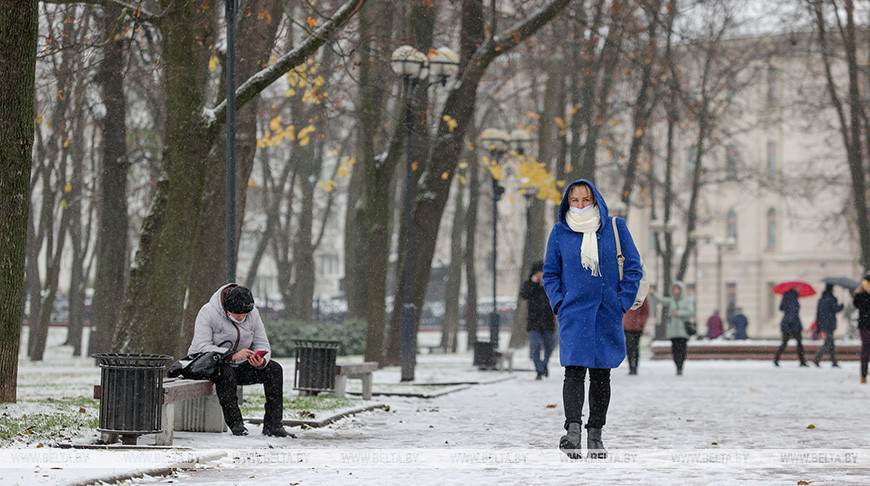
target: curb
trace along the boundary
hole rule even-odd
[[[134,472],[118,473],[113,475],[94,477],[70,483],[69,486],[87,486],[99,483],[114,483],[126,481],[146,475],[154,477],[171,475],[174,471],[190,463],[189,461],[172,463],[168,465],[149,469],[137,470]],[[228,454],[223,451],[221,452],[210,451],[199,453],[196,458],[196,463],[203,463],[224,457]]]
[[[289,426],[298,426],[316,428],[323,427],[339,420],[343,418],[364,412],[379,409],[389,410],[389,407],[385,404],[374,404],[355,408],[338,413],[320,420],[308,420],[286,419],[282,420],[282,425]],[[260,418],[244,418],[243,421],[255,424],[262,424],[263,420]]]

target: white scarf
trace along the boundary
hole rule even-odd
[[[579,233],[583,233],[583,238],[581,246],[581,263],[583,268],[591,270],[593,276],[601,276],[600,272],[598,250],[597,237],[596,233],[600,225],[600,214],[598,206],[596,205],[578,210],[571,206],[566,214],[566,219],[567,223],[572,230]]]

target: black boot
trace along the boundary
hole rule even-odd
[[[601,437],[602,428],[587,428],[587,458],[592,459],[606,459],[607,455]]]
[[[560,440],[559,447],[569,458],[574,459],[582,458],[581,445],[581,424],[576,422],[568,423],[567,434],[562,436]]]
[[[241,436],[248,435],[248,431],[242,422],[238,422],[236,423],[228,425],[233,435],[237,436]]]
[[[280,424],[273,426],[264,426],[263,431],[263,435],[282,438],[287,437],[296,438],[296,436],[288,433],[284,427]]]

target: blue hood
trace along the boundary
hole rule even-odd
[[[570,206],[568,199],[569,193],[574,186],[580,183],[586,183],[591,187],[595,200],[595,205],[599,207],[600,217],[602,222],[608,221],[609,211],[606,203],[603,197],[594,184],[588,180],[584,179],[580,179],[570,184],[565,190],[559,210],[559,222],[567,227],[566,216]]]

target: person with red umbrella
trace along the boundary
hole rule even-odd
[[[802,325],[799,314],[800,307],[799,300],[799,287],[792,287],[784,293],[780,307],[784,314],[780,325],[782,336],[782,343],[776,352],[774,359],[774,365],[778,367],[780,358],[790,339],[795,338],[797,345],[797,350],[800,366],[804,367],[808,366],[805,360],[801,337]],[[776,292],[776,286],[773,291]]]

